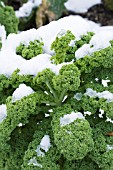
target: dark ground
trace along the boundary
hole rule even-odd
[[[93,21],[97,23],[100,23],[102,26],[111,25],[113,26],[113,11],[107,10],[103,4],[98,4],[100,5],[96,5],[89,9],[87,13],[79,14],[81,13],[76,13],[68,12],[68,14],[66,13],[65,15],[64,13],[62,17],[66,16],[70,14],[77,15],[79,15],[85,18],[89,18],[88,19]],[[22,0],[21,0],[12,0],[8,1],[8,5],[14,6],[12,7],[16,10],[19,9],[19,8],[22,4]],[[34,21],[30,23],[28,27],[25,29],[29,29],[35,27],[36,27],[35,22],[35,18]],[[44,25],[49,23],[48,22],[48,21],[46,21]],[[25,0],[23,0],[23,1],[27,1]]]
[[[81,14],[78,13],[78,15],[81,15],[83,17],[88,18],[88,19],[93,21],[97,23],[99,23],[104,26],[107,25],[113,25],[113,11],[107,10],[104,6],[103,4],[99,4],[101,5],[96,5],[89,9],[87,13]]]

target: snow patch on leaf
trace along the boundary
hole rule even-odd
[[[1,104],[3,105],[0,105],[0,123],[6,118],[7,114],[7,108],[5,104]]]
[[[31,87],[27,86],[24,84],[20,84],[18,88],[13,92],[12,98],[12,102],[17,102],[15,101],[20,100],[25,96],[27,96],[33,93],[34,93],[34,92]]]
[[[71,113],[71,114],[64,115],[64,116],[60,118],[60,126],[64,126],[69,124],[73,122],[77,119],[85,119],[83,115],[81,114],[83,113],[77,112],[78,113],[72,112]]]

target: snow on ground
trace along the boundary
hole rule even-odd
[[[42,2],[42,0],[28,0],[28,2],[24,4],[23,5],[23,6],[18,9],[20,10],[15,11],[15,13],[18,18],[23,17],[28,17],[31,13],[33,9],[34,8],[38,7]]]
[[[101,2],[101,0],[69,0],[64,4],[67,10],[72,11],[78,13],[83,13],[87,12],[89,8],[97,4],[100,4]]]

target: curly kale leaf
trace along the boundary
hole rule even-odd
[[[94,143],[93,142],[92,135],[92,131],[89,122],[86,120],[84,118],[82,114],[77,112],[73,112],[70,106],[69,105],[65,105],[61,107],[59,107],[57,108],[53,117],[52,124],[53,133],[54,137],[54,141],[60,153],[68,160],[79,160],[84,158],[93,148]],[[72,115],[76,117],[74,120],[74,117],[71,121],[71,117]]]
[[[2,6],[1,4],[0,9],[0,24],[5,26],[5,29],[7,33],[7,35],[11,33],[17,33],[18,29],[18,22],[19,22],[17,17],[16,19],[15,13],[12,7],[8,6]]]
[[[102,170],[106,170],[107,169],[112,170],[113,166],[113,158],[112,160],[113,156],[113,136],[108,136],[109,132],[113,132],[113,127],[112,123],[108,123],[108,122],[103,121],[101,122],[94,127],[93,132],[94,148],[89,155],[93,161],[97,163],[100,168],[102,168]]]
[[[65,62],[69,62],[73,60],[75,61],[75,51],[81,47],[82,45],[87,44],[88,44],[94,34],[95,33],[89,32],[85,35],[82,35],[80,38],[80,40],[76,40],[75,37],[72,32],[68,30],[67,32],[59,33],[55,40],[51,45],[51,50],[54,50],[55,54],[53,55],[51,59],[55,64],[59,64]]]
[[[70,91],[74,91],[77,90],[80,84],[80,72],[77,67],[73,64],[63,65],[59,72],[59,75],[55,75],[50,69],[46,69],[41,72],[39,72],[35,78],[33,80],[35,86],[39,89],[43,90],[49,96],[53,98],[53,103],[51,103],[49,104],[55,106],[60,105],[61,105],[65,96],[69,94]]]
[[[50,125],[51,119],[45,118],[47,119],[42,120],[37,126],[34,136],[33,141],[29,144],[28,149],[26,152],[23,161],[24,159],[22,166],[22,170],[32,170],[39,169],[46,170],[52,170],[52,169],[56,170],[60,170],[60,166],[57,161],[60,159],[60,155],[56,147],[53,142],[53,137],[51,129],[51,123]],[[46,142],[43,141],[46,139]]]
[[[16,53],[19,55],[20,55],[24,58],[28,60],[38,55],[43,53],[43,47],[44,43],[38,40],[34,40],[34,42],[30,41],[28,46],[25,45],[21,43],[20,44],[16,49]]]

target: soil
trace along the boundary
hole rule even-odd
[[[111,25],[113,26],[113,11],[107,10],[103,4],[99,4],[101,5],[96,5],[89,9],[88,12],[83,14],[77,13],[76,14],[93,21],[97,23],[100,23],[102,26]]]

